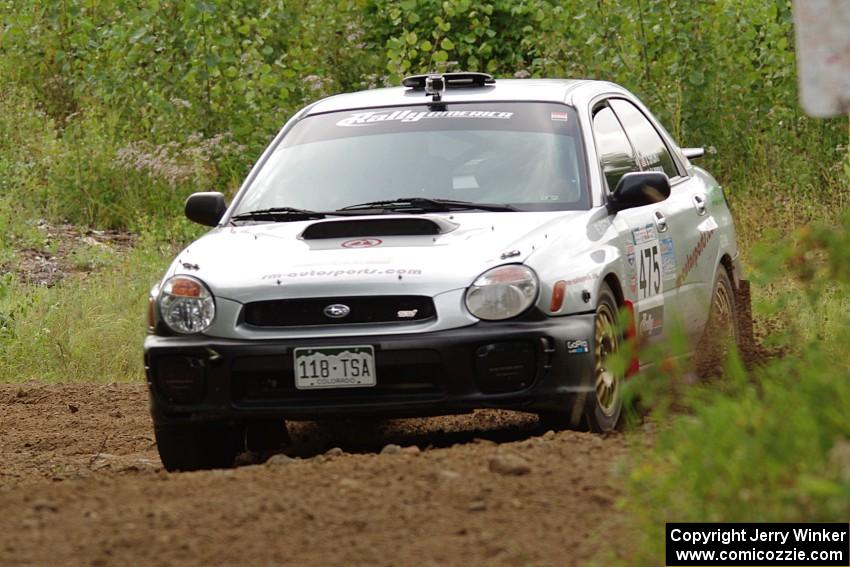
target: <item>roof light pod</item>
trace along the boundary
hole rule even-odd
[[[495,79],[490,74],[475,72],[456,72],[452,73],[414,75],[405,77],[402,82],[403,86],[416,90],[426,90],[430,88],[434,90],[441,91],[451,88],[471,88],[488,86],[495,84]]]

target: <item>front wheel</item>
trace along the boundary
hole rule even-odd
[[[617,301],[610,287],[603,283],[601,287],[595,315],[593,348],[594,358],[593,391],[581,395],[575,400],[576,404],[561,411],[544,413],[540,416],[546,426],[573,429],[588,429],[594,432],[604,432],[616,429],[619,425],[623,407],[622,384],[622,375],[611,368],[612,358],[618,353],[622,340],[621,328],[619,324]]]
[[[198,423],[155,424],[155,436],[159,455],[165,469],[169,471],[189,471],[231,467],[237,454],[245,448],[245,428],[239,424],[224,422],[202,422]]]
[[[608,284],[603,284],[600,290],[600,297],[596,311],[594,345],[594,379],[595,391],[586,399],[584,413],[585,419],[590,430],[596,432],[604,432],[616,429],[619,425],[623,406],[622,384],[623,376],[611,367],[612,358],[619,352],[622,336],[616,299]]]

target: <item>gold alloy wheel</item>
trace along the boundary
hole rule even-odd
[[[712,316],[724,327],[730,327],[733,311],[730,298],[727,287],[723,284],[716,286],[714,297]]]
[[[734,312],[732,304],[732,300],[727,286],[720,282],[715,288],[710,316],[712,320],[711,327],[713,337],[709,338],[714,344],[717,354],[724,358],[728,350],[730,345],[734,343],[735,337],[733,323]]]
[[[601,303],[596,315],[595,334],[595,384],[598,407],[603,414],[610,417],[617,411],[620,382],[620,378],[607,368],[608,357],[617,352],[619,345],[614,313],[607,303]]]

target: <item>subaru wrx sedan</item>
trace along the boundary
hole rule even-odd
[[[681,149],[635,96],[613,83],[582,80],[496,80],[480,72],[409,76],[400,87],[338,95],[308,105],[284,125],[229,205],[220,193],[195,193],[184,209],[190,219],[214,228],[180,253],[151,293],[145,362],[158,448],[167,470],[228,466],[244,448],[269,448],[286,440],[285,420],[425,416],[497,408],[535,412],[554,425],[608,431],[621,422],[623,380],[646,363],[639,355],[678,327],[696,344],[711,326],[739,335],[739,310],[748,289],[740,268],[732,216],[717,180],[689,161],[703,154],[700,148]],[[627,340],[638,348],[628,370],[610,362]]]

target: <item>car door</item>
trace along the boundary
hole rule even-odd
[[[663,214],[664,219],[656,218],[656,222],[663,222],[667,229],[659,236],[662,270],[662,281],[665,292],[665,308],[664,325],[682,328],[691,339],[701,331],[704,323],[702,301],[697,299],[705,274],[700,270],[693,270],[705,244],[706,234],[710,235],[712,230],[710,221],[704,224],[706,209],[706,197],[699,182],[689,177],[683,166],[673,157],[673,153],[657,129],[641,109],[626,99],[614,98],[608,101],[622,125],[635,151],[638,164],[643,171],[661,171],[669,176],[671,184],[671,194],[655,214]]]
[[[665,286],[665,246],[672,246],[670,239],[671,232],[666,220],[670,213],[667,201],[619,211],[613,221],[620,234],[621,253],[627,260],[624,287],[625,294],[634,304],[641,343],[650,344],[663,339],[669,310],[664,307],[673,297],[675,290],[669,283]],[[641,170],[639,158],[620,121],[608,102],[603,101],[593,108],[593,128],[598,157],[609,191],[614,189],[624,173]]]

